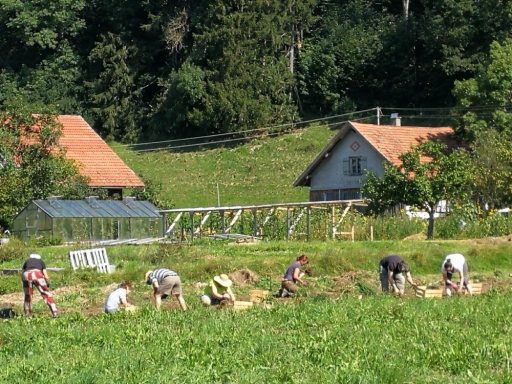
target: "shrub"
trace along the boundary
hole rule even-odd
[[[62,245],[63,241],[61,236],[53,236],[49,235],[51,236],[44,236],[37,238],[31,239],[29,243],[32,246],[40,247],[51,246]]]
[[[420,233],[426,233],[426,221],[416,218],[410,218],[405,215],[398,215],[394,216],[384,215],[376,218],[371,221],[371,225],[373,225],[374,231],[374,240],[398,240],[406,238],[406,237]],[[369,233],[369,228],[367,232]]]
[[[5,244],[0,246],[0,262],[5,262],[24,259],[28,255],[28,251],[25,245],[21,240],[14,238],[10,238],[9,242]]]
[[[457,214],[453,214],[442,218],[436,219],[434,228],[435,238],[449,239],[453,239],[458,238],[461,236],[465,226],[466,226],[466,221]]]

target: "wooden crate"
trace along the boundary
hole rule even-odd
[[[235,301],[233,304],[233,306],[231,308],[236,311],[240,311],[248,309],[252,307],[253,306],[253,302],[249,301]]]
[[[427,286],[417,286],[415,289],[415,296],[418,297],[427,298],[438,297],[442,297],[443,295],[443,289],[441,288],[427,288]]]
[[[443,297],[444,288],[429,288],[426,286],[417,286],[415,290],[415,296],[418,297],[426,298],[439,297]],[[483,283],[470,283],[471,290],[473,295],[477,295],[482,293],[483,287]],[[464,288],[463,293],[465,295],[469,294]]]
[[[483,293],[484,287],[483,283],[473,283],[469,282],[471,283],[469,284],[471,288],[472,292],[473,295],[477,295]]]
[[[266,290],[251,290],[250,293],[250,298],[249,300],[254,303],[260,303],[266,299],[270,293],[270,291]]]

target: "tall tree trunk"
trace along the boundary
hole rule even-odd
[[[428,224],[427,235],[427,239],[432,240],[434,236],[433,237],[434,231],[434,218],[435,210],[435,206],[434,204],[434,208],[429,208],[428,211],[429,215]]]
[[[404,19],[406,20],[408,19],[409,11],[409,0],[402,0],[403,7],[403,11]]]

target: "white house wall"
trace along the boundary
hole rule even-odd
[[[311,176],[311,190],[359,189],[364,181],[364,176],[356,176],[344,175],[343,166],[343,159],[356,156],[366,158],[367,169],[373,171],[380,177],[384,174],[382,163],[385,159],[376,151],[358,133],[351,131],[341,140],[338,143],[324,160],[320,163]]]

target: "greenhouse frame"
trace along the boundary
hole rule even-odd
[[[138,201],[133,198],[126,198],[122,200],[99,200],[93,197],[82,200],[62,200],[54,198],[42,200],[34,200],[23,209],[15,218],[11,230],[11,234],[25,241],[35,238],[60,238],[62,242],[105,241],[153,238],[163,237],[164,227],[163,217],[152,203],[145,201]]]

